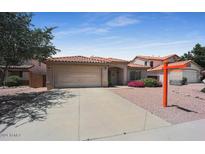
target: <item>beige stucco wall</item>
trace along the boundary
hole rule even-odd
[[[201,68],[197,65],[195,63],[191,63],[190,65],[190,69],[195,69],[193,70],[201,71],[203,69]]]
[[[102,72],[102,87],[108,87],[108,66],[101,66]]]
[[[62,68],[69,67],[71,69],[75,69],[75,66],[77,65],[78,67],[78,68],[82,66],[83,73],[84,72],[86,72],[86,69],[90,70],[90,68],[95,67],[95,68],[99,68],[99,71],[97,75],[101,76],[100,77],[100,85],[98,86],[107,87],[108,85],[108,66],[104,65],[95,65],[83,64],[75,64],[75,65],[71,64],[47,64],[47,82],[46,84],[48,89],[56,88],[55,87],[55,76],[58,76],[54,74],[58,73],[58,69],[61,69],[62,66]],[[82,82],[86,82],[86,78],[85,81],[79,81]],[[96,80],[99,80],[99,78],[96,78]],[[90,75],[88,74],[87,74],[88,76]]]
[[[30,60],[26,62],[25,63],[25,64],[29,64],[34,66],[30,69],[29,70],[34,73],[37,74],[46,75],[46,64],[38,61],[36,60]]]
[[[48,90],[51,89],[55,88],[54,87],[54,69],[53,71],[54,65],[52,64],[47,64],[46,79],[46,85]]]
[[[132,63],[136,64],[145,65],[146,60],[147,62],[147,66],[150,66],[150,62],[153,61],[153,67],[156,67],[162,64],[162,61],[150,60],[134,59],[136,60]]]
[[[22,79],[25,80],[29,80],[29,72],[22,72]]]
[[[144,65],[145,64],[145,60],[137,59],[135,59],[133,63],[135,64]]]

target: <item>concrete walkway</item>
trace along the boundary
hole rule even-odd
[[[205,139],[205,119],[201,119],[203,120],[200,120],[173,125],[165,127],[149,130],[141,132],[130,133],[125,135],[121,135],[105,138],[103,138],[98,140],[111,141],[204,141]]]
[[[0,140],[93,140],[107,138],[133,132],[144,131],[157,128],[166,127],[170,125],[169,123],[155,116],[143,109],[113,93],[105,88],[84,88],[80,89],[61,89],[72,93],[75,97],[68,98],[67,100],[52,100],[55,101],[65,101],[66,103],[60,105],[52,108],[48,109],[47,119],[43,121],[36,121],[24,124],[22,121],[15,125],[10,127],[0,134]]]

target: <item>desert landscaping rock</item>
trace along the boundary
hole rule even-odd
[[[179,123],[196,120],[205,118],[205,94],[199,91],[204,87],[204,84],[188,84],[190,85],[178,86],[169,86],[168,108],[163,108],[162,105],[162,97],[163,89],[161,88],[123,88],[111,89],[113,92],[141,107],[160,117],[165,120],[173,124]]]
[[[32,88],[28,86],[22,86],[18,87],[0,87],[0,96],[7,95],[13,95],[23,93],[38,92],[42,92],[47,90],[47,89],[46,87],[36,88]]]

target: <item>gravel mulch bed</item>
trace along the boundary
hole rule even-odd
[[[21,86],[19,87],[0,87],[0,96],[9,95],[13,95],[23,93],[39,92],[47,91],[47,88],[46,87],[36,88],[32,88],[28,86]]]
[[[109,89],[113,92],[141,107],[147,110],[165,120],[173,124],[175,124],[190,121],[201,119],[205,119],[205,93],[200,92],[200,91],[205,85],[203,84],[188,84],[190,85],[180,86],[169,86],[169,90],[168,107],[163,109],[162,104],[162,88],[123,88]]]

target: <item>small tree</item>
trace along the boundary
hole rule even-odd
[[[190,51],[189,52],[184,54],[181,58],[181,60],[192,60],[198,64],[203,67],[205,67],[205,47],[203,47],[199,44],[196,44],[194,48]]]
[[[0,13],[0,65],[4,66],[1,68],[2,75],[1,79],[0,82],[1,85],[4,81],[6,72],[11,65],[19,65],[23,63],[23,62],[27,60],[34,59],[41,61],[55,54],[59,50],[53,45],[51,41],[54,37],[52,34],[52,32],[54,28],[53,27],[49,28],[45,27],[46,28],[35,28],[31,23],[32,18],[32,14],[30,13]]]

